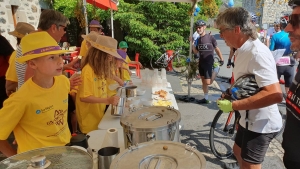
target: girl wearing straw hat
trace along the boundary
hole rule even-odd
[[[91,43],[92,47],[88,51],[86,58],[84,59],[82,67],[83,67],[81,75],[82,79],[82,84],[78,86],[80,87],[76,96],[76,113],[80,129],[83,133],[87,133],[91,131],[96,130],[99,123],[103,117],[106,105],[112,104],[117,105],[119,100],[119,96],[112,96],[108,97],[107,92],[107,79],[113,79],[114,76],[111,70],[114,69],[114,65],[110,64],[112,56],[113,57],[123,60],[121,56],[117,53],[117,41],[111,37],[99,35],[95,43]]]
[[[9,144],[6,140],[12,131],[14,132],[15,138],[18,144],[18,153],[19,153],[43,147],[54,146],[63,146],[70,142],[71,134],[68,128],[67,118],[68,100],[68,94],[70,90],[70,83],[68,79],[62,75],[63,65],[63,59],[58,55],[67,51],[61,50],[56,41],[46,32],[42,31],[25,36],[21,42],[22,52],[23,56],[17,59],[18,62],[23,63],[27,62],[28,66],[34,70],[34,75],[23,84],[21,88],[5,101],[3,107],[0,111],[0,151],[8,157],[16,154],[16,152]]]

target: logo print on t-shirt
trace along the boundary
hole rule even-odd
[[[59,125],[63,125],[64,123],[64,113],[68,112],[66,111],[68,110],[63,111],[65,110],[55,110],[54,113],[54,119],[48,122],[47,121],[47,125],[54,125],[52,124]]]

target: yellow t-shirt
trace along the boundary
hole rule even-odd
[[[19,90],[5,101],[3,107],[0,111],[0,140],[6,140],[12,131],[14,132],[15,138],[18,144],[18,153],[20,153],[34,149],[51,146],[63,146],[70,142],[71,134],[69,130],[67,121],[68,97],[68,93],[70,89],[70,85],[69,81],[64,75],[54,77],[55,79],[54,85],[48,89],[42,88],[33,82],[31,78],[26,81]]]
[[[85,57],[87,54],[88,48],[86,44],[86,40],[84,39],[81,44],[80,53],[79,55]]]
[[[123,69],[122,70],[122,77],[123,75],[122,80],[126,81],[131,79],[130,76],[129,72],[127,70]],[[123,67],[129,68],[129,64],[128,66],[129,62],[131,62],[130,58],[129,58],[127,54],[125,61],[127,63],[123,63]]]
[[[94,96],[100,98],[107,98],[107,83],[105,79],[99,79],[95,74],[91,66],[86,64],[82,70],[81,76],[82,78],[82,83],[79,87],[78,94],[77,92],[76,99],[76,114],[80,129],[83,133],[87,133],[91,131],[96,130],[98,129],[98,125],[100,122],[104,114],[104,112],[106,105],[105,103],[90,103],[82,102],[81,103],[80,98],[84,98],[90,96]]]
[[[14,51],[11,55],[9,61],[9,66],[6,73],[6,80],[15,81],[13,82],[18,82],[17,74],[16,71],[16,67],[15,63],[16,59],[16,51]]]

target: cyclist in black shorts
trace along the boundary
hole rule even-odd
[[[208,85],[212,84],[215,77],[211,76],[213,75],[213,66],[218,67],[219,65],[222,66],[224,62],[223,59],[222,54],[220,50],[217,46],[217,43],[215,39],[212,35],[208,34],[207,35],[205,31],[206,27],[206,23],[202,20],[198,20],[195,24],[195,27],[197,31],[200,36],[196,39],[194,44],[193,46],[193,50],[194,54],[199,54],[199,72],[201,77],[202,83],[202,87],[204,94],[204,98],[200,100],[197,100],[197,103],[202,104],[211,103],[208,99]],[[214,52],[215,50],[220,59],[220,64],[218,65],[214,65]],[[216,72],[215,75],[216,77]]]
[[[277,33],[272,36],[270,46],[270,50],[273,51],[279,49],[285,49],[285,51],[283,55],[279,60],[277,63],[277,72],[278,78],[279,80],[282,75],[284,76],[285,84],[285,90],[287,94],[290,86],[291,86],[293,78],[294,78],[294,70],[295,60],[291,53],[293,53],[290,48],[291,44],[291,42],[288,36],[289,36],[289,33],[285,32],[284,30],[288,23],[288,17],[281,17],[280,20],[280,27],[281,31]],[[288,58],[289,62],[290,63],[286,63],[280,62],[280,59],[285,59]]]

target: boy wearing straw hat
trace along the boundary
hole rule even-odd
[[[16,66],[15,62],[16,58],[16,51],[14,51],[9,60],[9,66],[6,73],[6,93],[8,96],[15,91],[18,86],[18,79],[16,70]],[[23,37],[31,32],[35,31],[35,28],[31,25],[27,23],[23,22],[18,22],[14,31],[7,33],[9,34],[16,37],[17,39],[17,46],[19,46],[20,42]]]
[[[98,34],[99,35],[103,35],[105,34],[101,31],[104,29],[102,25],[98,22],[100,21],[94,20],[92,20],[89,25],[90,31],[90,32],[94,32]],[[88,47],[86,46],[86,42],[87,42],[85,38],[84,39],[82,42],[81,46],[80,53],[79,55],[85,57],[87,55]]]
[[[16,60],[21,63],[27,62],[28,66],[34,70],[34,75],[24,83],[20,89],[4,102],[4,106],[0,111],[0,151],[8,157],[16,154],[16,152],[9,144],[6,140],[12,131],[14,132],[15,138],[18,143],[18,153],[20,153],[38,148],[50,146],[63,146],[69,143],[71,134],[68,128],[67,119],[68,97],[68,93],[70,89],[70,84],[68,79],[62,75],[63,65],[63,59],[58,55],[67,51],[61,50],[56,41],[46,32],[37,32],[24,37],[21,42],[22,52],[23,56]]]

